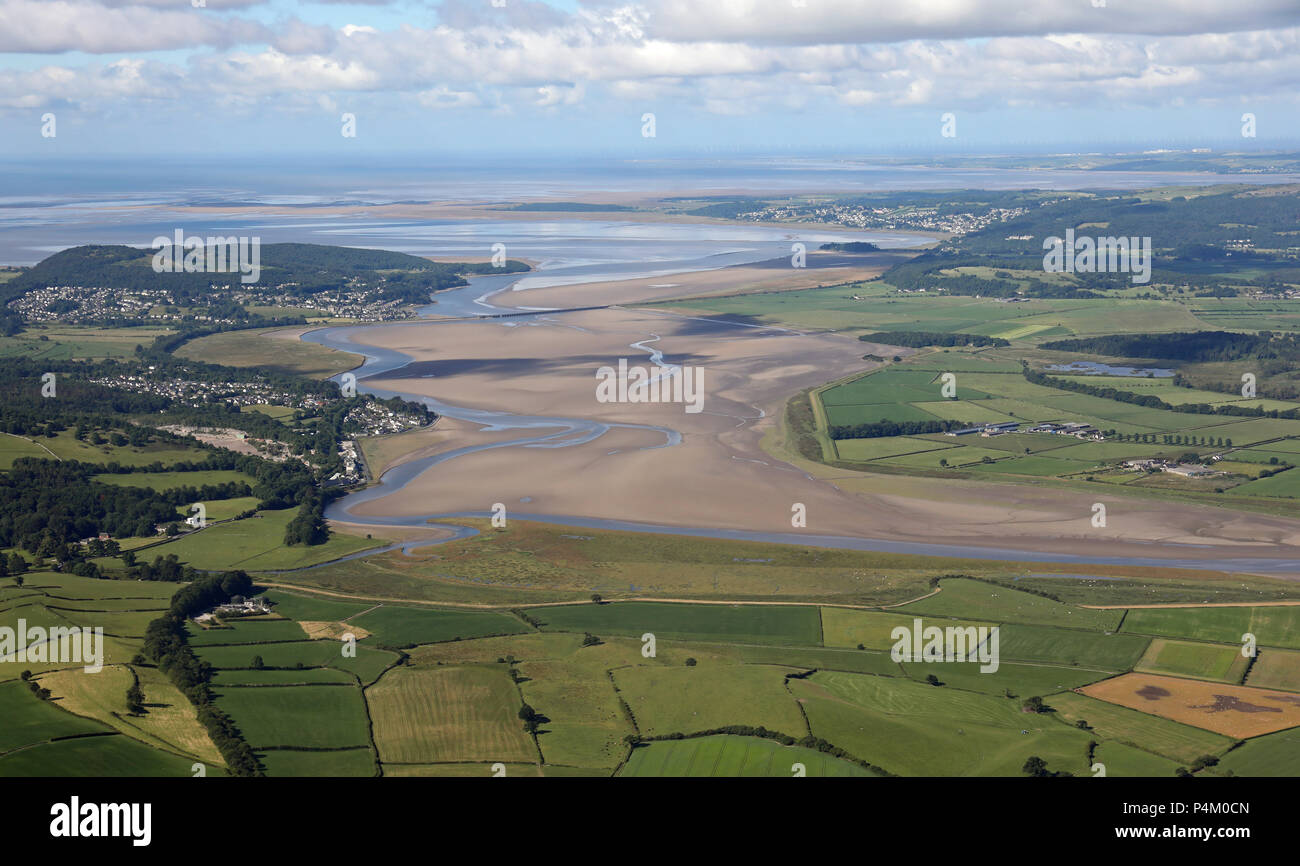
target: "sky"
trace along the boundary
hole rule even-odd
[[[1300,0],[550,0],[0,0],[0,156],[171,154],[600,154],[632,157],[692,153],[975,153],[1211,147],[1217,150],[1295,148],[1300,142]],[[1254,136],[1242,136],[1245,114],[1254,115]]]

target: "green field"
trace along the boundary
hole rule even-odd
[[[1181,764],[1169,759],[1117,741],[1108,741],[1100,744],[1095,753],[1095,762],[1100,763],[1105,767],[1106,777],[1136,777],[1145,778],[1174,776]]]
[[[341,621],[376,606],[372,603],[356,601],[338,600],[312,595],[287,592],[273,589],[265,593],[265,597],[275,603],[275,612],[282,616],[299,621]]]
[[[242,482],[251,485],[257,485],[257,480],[251,476],[232,470],[204,470],[191,472],[168,471],[162,472],[139,472],[95,475],[92,480],[96,482],[164,491],[186,486],[197,487],[234,482]]]
[[[980,581],[959,578],[941,580],[939,593],[900,608],[900,612],[975,619],[1008,623],[1014,622],[1113,631],[1119,626],[1124,611],[1089,609],[1063,603],[1034,594]]]
[[[53,741],[14,752],[0,754],[0,777],[193,777],[192,760],[152,748],[120,734],[110,734],[100,737],[88,737]]]
[[[1033,754],[1046,760],[1050,770],[1082,775],[1086,770],[1087,733],[1060,724],[1048,715],[1024,714],[1019,701],[947,688],[938,688],[904,679],[821,671],[808,680],[791,680],[791,692],[802,701],[813,734],[893,774],[925,776],[1020,775],[1024,762]]]
[[[345,672],[328,668],[306,668],[301,670],[294,669],[282,670],[220,670],[215,672],[213,682],[214,687],[233,686],[292,685],[317,684],[351,684],[355,682],[352,676]]]
[[[494,635],[523,633],[531,629],[520,620],[507,614],[487,611],[439,610],[384,605],[351,618],[349,622],[367,630],[372,634],[371,642],[390,647],[406,647],[442,641],[467,639]]]
[[[1222,607],[1130,610],[1123,624],[1123,631],[1127,632],[1241,645],[1244,634],[1253,634],[1259,646],[1300,649],[1300,606],[1278,606],[1274,607]]]
[[[0,777],[37,776],[188,776],[193,759],[150,747],[115,731],[104,724],[61,709],[54,703],[37,699],[23,682],[0,682],[0,715],[5,721],[0,727]]]
[[[517,716],[521,701],[503,666],[448,666],[440,667],[397,667],[365,691],[375,727],[375,737],[380,759],[385,764],[416,764],[476,761],[526,762],[537,759],[537,751]]]
[[[1071,692],[1048,696],[1047,702],[1063,720],[1072,723],[1082,720],[1087,722],[1096,736],[1145,750],[1186,765],[1205,754],[1220,754],[1232,744],[1231,739],[1211,732]]]
[[[941,617],[922,617],[918,614],[891,613],[831,607],[821,607],[821,613],[824,642],[827,647],[855,647],[860,644],[866,649],[889,650],[897,643],[891,632],[896,628],[912,629],[917,618],[923,618],[922,626],[961,627],[988,625],[990,623],[948,619]]]
[[[260,749],[272,746],[306,748],[337,748],[370,746],[368,719],[360,690],[353,686],[312,685],[215,689],[216,705],[232,717],[251,746]]]
[[[1000,650],[1003,659],[1011,661],[1023,660],[1052,662],[1117,672],[1131,669],[1147,648],[1148,640],[1145,636],[1125,634],[1108,634],[1100,632],[1022,624],[1009,624],[1002,627],[1000,635]]]
[[[360,356],[334,350],[312,343],[274,336],[283,329],[255,329],[224,332],[201,337],[186,343],[175,352],[177,356],[203,362],[239,367],[255,367],[271,372],[323,379],[358,366],[364,359]]]
[[[377,773],[377,766],[373,751],[368,748],[324,751],[306,751],[278,750],[262,752],[257,755],[265,768],[266,775],[272,777],[374,777]]]
[[[286,668],[296,670],[300,668],[329,667],[356,675],[364,685],[372,682],[397,659],[396,654],[358,644],[356,658],[347,658],[342,655],[342,643],[332,640],[304,640],[295,642],[248,645],[201,645],[194,648],[197,656],[218,669],[249,669],[255,656],[261,656],[265,668]]]
[[[137,346],[148,346],[158,337],[175,333],[174,329],[163,327],[133,327],[111,328],[57,324],[48,325],[28,323],[22,333],[12,336],[0,337],[0,357],[20,357],[56,361],[76,359],[95,360],[113,358],[124,359],[133,357]]]
[[[764,665],[742,666],[701,664],[695,667],[654,668],[630,667],[614,671],[614,680],[624,701],[628,704],[642,734],[653,736],[697,733],[728,725],[760,726],[796,737],[807,732],[798,705],[784,686],[784,675],[792,669]]]
[[[226,627],[203,628],[192,623],[187,626],[189,635],[188,642],[195,648],[208,645],[253,644],[296,641],[302,641],[306,636],[299,624],[291,620],[243,618],[232,619]]]
[[[1300,652],[1267,648],[1257,651],[1257,657],[1251,668],[1245,684],[1251,686],[1300,692]]]
[[[65,430],[52,437],[24,437],[6,433],[0,436],[0,469],[8,469],[18,457],[35,457],[45,459],[76,460],[89,463],[106,464],[113,462],[130,466],[147,466],[156,462],[164,464],[205,459],[207,452],[178,443],[155,442],[142,446],[115,446],[107,444],[98,446],[76,439],[74,430]]]
[[[812,777],[866,777],[875,775],[858,765],[798,746],[783,746],[773,741],[759,738],[719,735],[676,741],[651,742],[635,749],[618,775],[635,777],[791,777],[795,772],[794,764],[802,765],[801,775]]]
[[[1245,744],[1227,753],[1216,770],[1221,774],[1228,772],[1241,776],[1284,777],[1300,777],[1300,729],[1291,729],[1248,740]]]
[[[328,561],[354,552],[380,546],[384,542],[364,538],[334,530],[326,543],[318,545],[285,546],[284,539],[286,525],[298,514],[296,509],[260,512],[249,518],[212,526],[183,536],[156,549],[159,554],[176,554],[183,563],[205,570],[220,570],[273,571],[293,569]]]
[[[1101,473],[1097,480],[1145,488],[1146,495],[1163,496],[1171,492],[1204,494],[1231,489],[1232,495],[1266,501],[1300,497],[1300,470],[1257,480],[1261,467],[1250,463],[1250,445],[1292,453],[1278,443],[1300,442],[1300,420],[1190,414],[1098,397],[1030,382],[1020,374],[1019,360],[1028,356],[1040,367],[1044,353],[1020,346],[996,349],[925,351],[849,380],[842,380],[812,392],[814,435],[822,445],[824,459],[839,461],[836,465],[886,472],[956,472],[965,477],[993,477],[1002,480],[1078,480]],[[1083,441],[1068,435],[1016,433],[992,436],[925,434],[859,439],[829,439],[830,427],[891,421],[907,422],[939,419],[974,425],[1007,422],[1081,422],[1110,433],[1105,441]],[[1195,403],[1232,406],[1261,403],[1230,394],[1179,387],[1170,379],[1057,374],[1063,380],[1154,396],[1172,405]],[[1228,453],[1218,470],[1228,474],[1206,479],[1192,479],[1164,473],[1151,478],[1119,467],[1123,460],[1156,456],[1174,460],[1191,449],[1199,454]],[[954,374],[957,399],[943,399],[939,392],[944,372]],[[1260,407],[1288,411],[1300,403],[1272,400]],[[1154,442],[1119,441],[1135,434],[1152,434]],[[1196,439],[1188,444],[1165,443],[1165,437]],[[1232,447],[1213,444],[1219,439],[1231,439]],[[1036,339],[1046,332],[1023,333]],[[1233,460],[1238,451],[1246,462]]]
[[[1242,655],[1241,646],[1233,646],[1157,639],[1152,641],[1146,653],[1136,666],[1136,670],[1144,672],[1207,679],[1239,684],[1246,671],[1248,658]]]
[[[701,640],[722,639],[738,642],[816,646],[821,644],[820,618],[816,607],[803,607],[635,602],[562,606],[534,609],[531,614],[542,621],[544,630],[582,632],[635,636],[651,633],[659,640]]]

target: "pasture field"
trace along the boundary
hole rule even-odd
[[[268,777],[373,777],[379,772],[374,754],[371,748],[358,748],[324,751],[272,750],[257,753]]]
[[[522,633],[531,629],[520,620],[508,614],[487,611],[445,610],[400,607],[387,604],[349,618],[349,624],[365,628],[373,637],[373,642],[390,647],[406,647],[443,641],[468,639],[493,635]]]
[[[19,335],[0,337],[0,357],[22,357],[45,360],[98,360],[112,358],[132,358],[138,345],[148,346],[158,337],[175,333],[175,329],[164,327],[148,327],[110,328],[64,324],[43,324],[29,323]]]
[[[243,733],[244,737],[254,749],[273,747],[332,749],[370,745],[369,727],[361,691],[353,686],[310,685],[312,686],[234,687],[214,690],[217,706],[230,715]]]
[[[370,602],[333,599],[315,595],[293,593],[272,589],[263,594],[274,603],[276,613],[290,619],[302,621],[343,621],[352,616],[376,606]]]
[[[188,776],[193,759],[151,747],[120,733],[99,721],[77,715],[59,707],[58,702],[40,700],[30,692],[25,684],[16,681],[0,682],[0,715],[5,721],[0,727],[0,777],[49,776]]]
[[[901,436],[870,439],[851,439],[834,441],[836,451],[842,459],[853,461],[865,461],[879,458],[921,453],[932,453],[955,447],[955,444],[946,444],[926,439]]]
[[[221,627],[204,628],[192,622],[187,624],[188,640],[191,646],[253,644],[300,641],[306,636],[302,628],[296,621],[281,619],[240,618],[229,620],[227,624]]]
[[[1124,611],[1088,609],[999,585],[968,579],[951,578],[941,580],[937,594],[896,609],[902,612],[962,618],[970,618],[1007,623],[1014,622],[1113,631],[1119,626]]]
[[[995,436],[926,434],[860,439],[829,440],[829,429],[819,429],[816,435],[830,441],[834,456],[844,464],[868,470],[957,470],[1008,479],[1065,479],[1100,471],[1128,459],[1159,456],[1174,459],[1189,450],[1229,452],[1221,471],[1235,473],[1206,481],[1163,474],[1151,479],[1116,470],[1101,480],[1190,494],[1207,493],[1216,487],[1231,488],[1234,496],[1268,499],[1300,497],[1300,473],[1286,472],[1256,480],[1259,468],[1233,464],[1232,452],[1256,446],[1277,450],[1278,443],[1300,443],[1300,420],[1199,415],[1147,407],[1028,382],[1020,373],[1019,361],[1027,351],[1038,361],[1043,354],[1015,347],[1000,349],[926,351],[812,392],[813,413],[819,424],[846,426],[884,421],[904,422],[940,419],[975,425],[1005,422],[1080,422],[1122,435],[1151,434],[1155,442],[1125,442],[1112,434],[1103,442],[1083,442],[1065,435],[1016,433]],[[1173,405],[1196,403],[1230,406],[1260,403],[1231,394],[1177,387],[1171,379],[1059,374],[1054,374],[1068,381],[1153,395]],[[956,397],[945,399],[940,393],[943,373],[955,374]],[[1265,409],[1293,410],[1299,403],[1268,400]],[[1195,441],[1185,445],[1165,443],[1165,436],[1189,436]],[[1215,443],[1231,439],[1231,447]]]
[[[380,761],[387,764],[425,764],[445,762],[501,761],[526,763],[537,759],[537,750],[517,716],[522,701],[503,666],[474,666],[396,667],[366,690]]]
[[[619,598],[690,598],[705,601],[814,601],[860,605],[898,604],[930,592],[930,577],[955,573],[1006,578],[1016,573],[1016,564],[980,560],[802,547],[790,545],[589,529],[576,533],[572,527],[513,520],[506,529],[492,529],[488,520],[466,519],[455,521],[481,530],[479,536],[440,545],[434,553],[417,550],[412,557],[393,551],[270,578],[284,588],[319,589],[346,595],[430,602],[475,602],[508,608],[518,605],[567,601],[585,609],[594,591],[615,603],[600,606],[603,613],[624,603]],[[543,622],[554,608],[533,609]]]
[[[235,686],[290,685],[319,684],[352,684],[356,681],[347,672],[326,668],[305,668],[300,670],[295,669],[279,670],[239,670],[229,669],[216,671],[212,681],[214,687]]]
[[[159,491],[164,491],[182,487],[197,487],[235,482],[241,482],[254,486],[259,482],[253,477],[234,470],[205,470],[190,472],[169,471],[159,472],[138,472],[122,474],[103,473],[91,477],[96,482],[136,488],[149,488]]]
[[[869,611],[832,607],[821,607],[823,641],[826,647],[855,647],[860,644],[867,649],[889,651],[897,642],[891,635],[893,630],[900,627],[912,630],[916,619],[922,619],[924,627],[976,627],[990,623],[951,619],[937,616],[926,617],[916,614]]]
[[[853,763],[810,749],[797,746],[784,746],[774,741],[752,737],[716,735],[675,741],[652,742],[635,748],[618,775],[634,777],[789,777],[793,775],[793,764],[802,764],[808,777],[868,777],[876,775]]]
[[[1231,746],[1232,740],[1209,731],[1147,713],[1114,704],[1072,691],[1048,696],[1046,701],[1064,721],[1072,724],[1085,720],[1094,734],[1105,742],[1116,742],[1149,751],[1186,766],[1205,754],[1219,754]]]
[[[1122,634],[1110,634],[1093,631],[1013,623],[1002,626],[1000,633],[1000,650],[1002,658],[1009,661],[1043,661],[1117,672],[1131,669],[1146,649],[1149,640],[1145,636]]]
[[[790,680],[790,690],[801,702],[813,734],[888,772],[900,775],[941,776],[1021,776],[1024,761],[1033,754],[1043,758],[1052,771],[1065,771],[1080,775],[1086,772],[1088,733],[1060,724],[1046,715],[1026,714],[1020,711],[1021,701],[927,685],[900,678],[875,677],[835,672],[819,672],[806,680]]]
[[[364,685],[372,682],[399,657],[394,653],[359,644],[355,658],[342,657],[340,642],[333,640],[302,640],[267,644],[203,645],[195,647],[196,656],[218,669],[249,669],[255,656],[261,656],[265,668],[281,668],[295,670],[302,668],[330,667],[356,675]]]
[[[781,664],[810,669],[821,669],[894,676],[904,675],[901,665],[893,661],[887,651],[857,650],[853,648],[801,648],[742,646],[733,648],[737,659],[749,664]],[[711,649],[720,650],[721,646],[710,645]]]
[[[1235,493],[1258,496],[1289,498],[1300,498],[1300,470],[1293,469],[1265,478],[1258,478],[1233,489]]]
[[[1225,755],[1216,769],[1220,774],[1230,772],[1239,776],[1280,776],[1293,777],[1300,776],[1300,729],[1291,729],[1251,739]]]
[[[784,677],[795,669],[763,665],[744,666],[700,664],[694,667],[630,667],[614,670],[613,677],[622,698],[629,705],[641,734],[652,736],[695,733],[729,725],[762,726],[797,738],[807,732],[797,703],[785,686]]]
[[[1075,335],[1087,336],[1113,333],[1117,319],[1124,321],[1126,329],[1144,332],[1196,329],[1204,325],[1184,305],[1155,300],[1108,298],[1104,305],[1086,300],[1034,298],[1014,305],[970,296],[896,295],[888,283],[877,281],[851,285],[665,302],[674,308],[741,316],[764,323],[856,333],[872,333],[891,330],[913,330],[994,335],[1026,333],[1034,339]],[[866,295],[866,300],[853,301],[853,294]]]
[[[250,496],[216,500],[203,500],[206,518],[209,522],[216,521],[228,520],[255,509],[262,501],[256,497]],[[189,517],[193,512],[187,507],[183,507],[177,510],[184,516]]]
[[[632,664],[660,667],[683,664],[688,648],[679,646],[667,647],[653,659],[641,657],[641,641],[633,638],[611,638],[596,646],[582,647],[580,636],[566,634],[549,643],[550,650],[541,658],[527,656],[517,667],[523,678],[520,687],[525,699],[550,719],[544,726],[538,742],[547,765],[600,769],[607,776],[628,754],[622,737],[636,732],[619,705],[619,697],[608,671]]]
[[[335,664],[341,659],[340,644],[335,641],[314,641],[304,639],[296,642],[261,645],[227,645],[209,644],[194,646],[194,652],[202,660],[219,669],[231,669],[250,668],[254,656],[261,656],[265,667],[274,668],[318,667]],[[362,648],[358,646],[358,655]]]
[[[534,608],[529,614],[540,620],[547,631],[590,632],[599,636],[610,634],[640,637],[644,633],[653,633],[659,641],[670,640],[702,641],[723,639],[736,642],[821,646],[820,618],[816,607],[632,602]]]
[[[355,552],[380,546],[384,543],[335,530],[324,544],[288,547],[284,543],[286,525],[297,515],[297,509],[284,509],[276,511],[264,511],[246,519],[210,526],[205,529],[189,533],[157,548],[158,554],[176,554],[184,564],[203,570],[217,570],[274,571],[299,568],[324,562]]]
[[[1241,647],[1237,646],[1155,639],[1134,669],[1143,672],[1215,680],[1227,683],[1240,683],[1246,672],[1249,659],[1242,655]]]
[[[498,762],[450,762],[439,764],[411,764],[407,765],[395,764],[384,766],[384,774],[387,777],[486,778],[494,776],[493,764]],[[536,777],[544,775],[570,775],[561,768],[543,768],[535,763],[517,763],[499,762],[504,764],[506,777]]]
[[[0,754],[0,777],[191,777],[193,760],[150,747],[120,734],[113,733],[107,735],[53,741],[18,751]],[[221,775],[213,768],[209,768],[210,775]]]
[[[276,420],[281,420],[292,419],[295,414],[298,410],[290,406],[283,406],[263,404],[240,407],[242,412],[256,412],[267,416]]]
[[[1240,645],[1244,634],[1254,634],[1259,646],[1300,649],[1300,606],[1259,606],[1255,607],[1225,607],[1150,609],[1131,609],[1121,627],[1124,632]]]
[[[0,727],[0,754],[5,754],[24,747],[57,739],[104,732],[109,730],[101,724],[59,709],[56,704],[40,700],[31,694],[26,684],[14,680],[0,683],[0,705],[3,709],[4,725]]]
[[[153,442],[143,446],[115,446],[108,444],[98,446],[75,439],[75,431],[64,430],[51,437],[22,437],[11,434],[0,435],[0,469],[8,469],[17,457],[37,457],[45,459],[75,460],[96,464],[116,463],[132,466],[147,466],[158,461],[164,465],[183,461],[205,460],[207,452],[178,443]]]
[[[360,365],[364,360],[361,356],[335,350],[300,340],[270,336],[283,329],[272,328],[223,332],[188,341],[172,354],[192,360],[238,367],[254,367],[278,373],[324,379]]]
[[[1126,744],[1114,741],[1108,741],[1100,744],[1095,753],[1095,761],[1104,764],[1106,777],[1136,777],[1149,778],[1174,776],[1179,768],[1179,763]]]
[[[1085,687],[1081,690],[1089,696],[1240,739],[1256,736],[1300,725],[1300,696],[1271,690],[1138,673],[1131,673]]]
[[[978,663],[944,662],[910,662],[901,664],[906,676],[916,681],[924,681],[932,674],[946,687],[1003,696],[1009,693],[1020,697],[1037,696],[1078,687],[1105,677],[1105,673],[1072,667],[1041,664],[1021,664],[1001,662],[996,671],[982,672]]]
[[[1250,686],[1300,692],[1300,652],[1265,648],[1258,651],[1256,659],[1251,667],[1245,684]]]
[[[97,720],[125,735],[155,748],[193,758],[212,766],[222,766],[224,762],[207,732],[198,721],[196,707],[156,668],[112,665],[92,676],[78,669],[55,671],[40,675],[38,682],[50,690],[57,706],[69,712]],[[137,678],[144,695],[145,713],[140,716],[129,716],[125,700],[126,691]]]

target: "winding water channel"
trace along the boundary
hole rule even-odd
[[[353,510],[362,503],[389,496],[435,466],[470,453],[502,447],[561,448],[591,442],[615,427],[655,431],[663,436],[663,442],[650,448],[669,448],[681,442],[681,434],[671,428],[631,424],[610,424],[581,418],[529,415],[457,407],[426,396],[366,386],[364,379],[403,368],[414,360],[403,353],[358,341],[359,333],[379,325],[325,327],[302,335],[303,340],[366,357],[365,363],[353,370],[359,391],[383,398],[398,397],[425,404],[440,415],[483,425],[488,432],[515,431],[520,435],[405,462],[385,472],[377,483],[331,502],[325,517],[359,525],[429,528],[432,518],[490,518],[491,512],[462,512],[399,516],[356,515]],[[828,548],[990,560],[1131,566],[1175,567],[1300,577],[1300,561],[1289,558],[1238,557],[1230,558],[1197,556],[1197,551],[1209,546],[1176,545],[1187,554],[1176,557],[1083,555],[973,545],[914,542],[859,537],[729,530],[704,527],[682,527],[567,515],[511,513],[510,518],[586,528],[790,544]],[[474,278],[468,286],[437,294],[436,303],[421,310],[419,320],[389,324],[381,327],[458,327],[458,320],[507,315],[501,326],[527,326],[530,320],[544,319],[555,310],[525,312],[493,305],[491,296],[509,290],[529,275],[513,274]],[[350,559],[400,548],[406,550],[476,535],[474,528],[439,525],[454,530],[451,537],[404,543],[344,557]],[[653,346],[653,338],[628,347],[645,353],[656,364],[662,365],[662,356]],[[547,272],[549,286],[565,276],[563,268]]]

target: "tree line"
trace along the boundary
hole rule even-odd
[[[204,726],[232,773],[238,776],[263,776],[263,770],[255,754],[232,719],[215,705],[210,685],[213,670],[211,665],[197,657],[187,642],[186,623],[189,618],[228,601],[235,595],[247,596],[253,592],[253,582],[244,571],[235,571],[201,577],[179,589],[173,597],[168,612],[149,623],[141,651],[134,663],[154,663],[196,707],[199,721]]]

